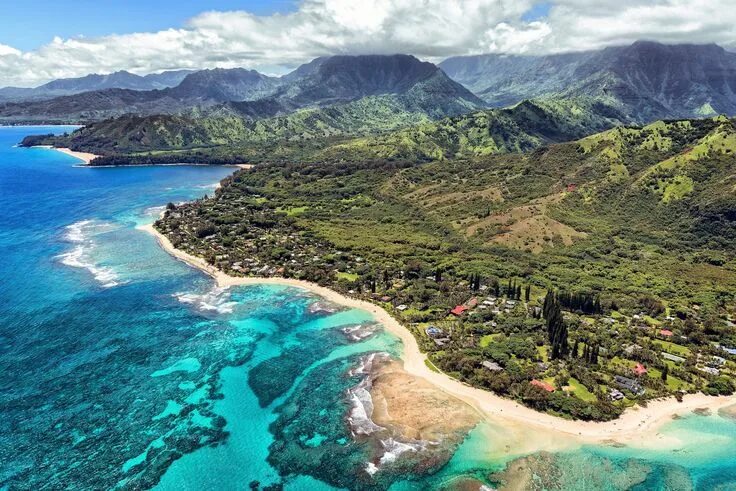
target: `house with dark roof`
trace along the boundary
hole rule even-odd
[[[627,390],[635,395],[640,396],[644,394],[645,390],[641,384],[636,380],[621,376],[616,375],[614,379],[617,385],[621,388]]]
[[[619,390],[614,388],[612,388],[609,393],[609,396],[610,400],[615,401],[621,400],[625,397],[623,393]]]

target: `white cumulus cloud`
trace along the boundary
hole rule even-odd
[[[35,50],[23,52],[10,46],[0,45],[0,85],[32,86],[57,78],[80,76],[90,73],[105,73],[124,69],[140,74],[178,68],[245,67],[278,74],[318,56],[334,54],[409,53],[434,62],[455,55],[491,52],[536,54],[590,49],[647,39],[668,42],[716,42],[726,47],[736,48],[736,11],[731,0],[618,0],[612,3],[593,0],[552,0],[548,15],[541,18],[522,20],[538,0],[303,0],[294,12],[261,16],[245,12],[205,12],[191,19],[187,24],[156,32],[123,34],[92,38],[57,39]]]

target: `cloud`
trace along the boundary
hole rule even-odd
[[[670,42],[716,42],[730,48],[736,47],[736,9],[732,9],[732,0],[618,0],[612,3],[593,0],[465,0],[461,2],[436,0],[303,0],[296,12],[259,16],[246,12],[205,12],[190,20],[186,25],[156,32],[116,35],[94,38],[56,39],[37,50],[22,52],[10,46],[0,45],[0,85],[36,85],[52,79],[125,69],[139,74],[170,69],[244,66],[271,73],[281,73],[315,57],[329,54],[410,53],[433,62],[454,55],[494,52],[536,54],[590,49],[648,39]]]

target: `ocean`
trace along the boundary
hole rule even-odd
[[[483,424],[472,431],[446,464],[430,470],[395,465],[367,473],[372,442],[354,436],[346,423],[361,376],[355,369],[373,352],[401,355],[401,342],[375,326],[369,312],[332,308],[307,291],[272,284],[220,290],[208,277],[169,256],[138,226],[153,221],[168,203],[200,198],[215,191],[215,184],[235,169],[222,167],[81,168],[74,158],[49,149],[14,147],[27,134],[71,131],[72,127],[0,127],[0,439],[0,489],[138,489],[187,490],[212,489],[477,489],[502,485],[499,473],[510,461],[533,473],[528,485],[546,489],[736,489],[736,421],[721,415],[693,415],[669,423],[661,432],[682,442],[674,448],[656,451],[612,446],[582,446],[566,452],[505,455],[498,429]],[[521,473],[503,475],[506,481],[528,479]],[[366,336],[353,336],[363,328]]]

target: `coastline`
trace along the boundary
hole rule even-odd
[[[32,148],[42,148],[57,151],[76,158],[84,163],[78,167],[114,168],[123,167],[156,167],[179,166],[210,166],[211,164],[188,163],[184,162],[180,163],[158,164],[124,165],[110,165],[90,166],[91,161],[101,156],[96,154],[85,152],[80,152],[74,151],[69,148],[58,147],[54,147],[50,145],[37,145]],[[251,164],[223,164],[222,167],[235,167],[241,169],[250,169],[254,166]]]
[[[349,307],[368,311],[387,330],[403,342],[402,361],[406,372],[426,380],[447,393],[469,404],[486,420],[500,425],[516,439],[521,435],[532,436],[540,442],[544,441],[544,449],[563,448],[582,443],[620,444],[661,448],[679,443],[657,432],[662,426],[676,417],[686,415],[697,409],[708,409],[714,412],[736,404],[736,396],[724,397],[715,397],[702,394],[687,394],[680,404],[673,398],[648,402],[647,407],[629,408],[618,419],[606,422],[592,422],[569,420],[536,411],[511,400],[465,384],[442,373],[430,370],[425,363],[426,355],[421,352],[414,335],[384,309],[368,301],[347,297],[328,288],[307,281],[285,278],[233,277],[208,264],[205,260],[175,248],[169,239],[155,229],[152,223],[138,227],[155,237],[162,248],[172,256],[210,275],[220,287],[266,284],[286,285],[308,290],[332,302]],[[526,450],[538,447],[530,441],[515,441]]]
[[[55,147],[48,145],[39,145],[34,148],[43,148],[57,151],[76,158],[84,162],[85,166],[89,165],[91,161],[100,156],[95,154],[84,152],[77,152],[72,150],[68,148],[63,148]]]
[[[251,164],[212,164],[190,163],[168,163],[166,164],[130,164],[108,165],[95,165],[93,166],[85,164],[77,166],[79,167],[106,168],[131,168],[154,167],[214,167],[233,167],[243,169],[249,169],[254,166]],[[55,148],[57,150],[61,149]]]

